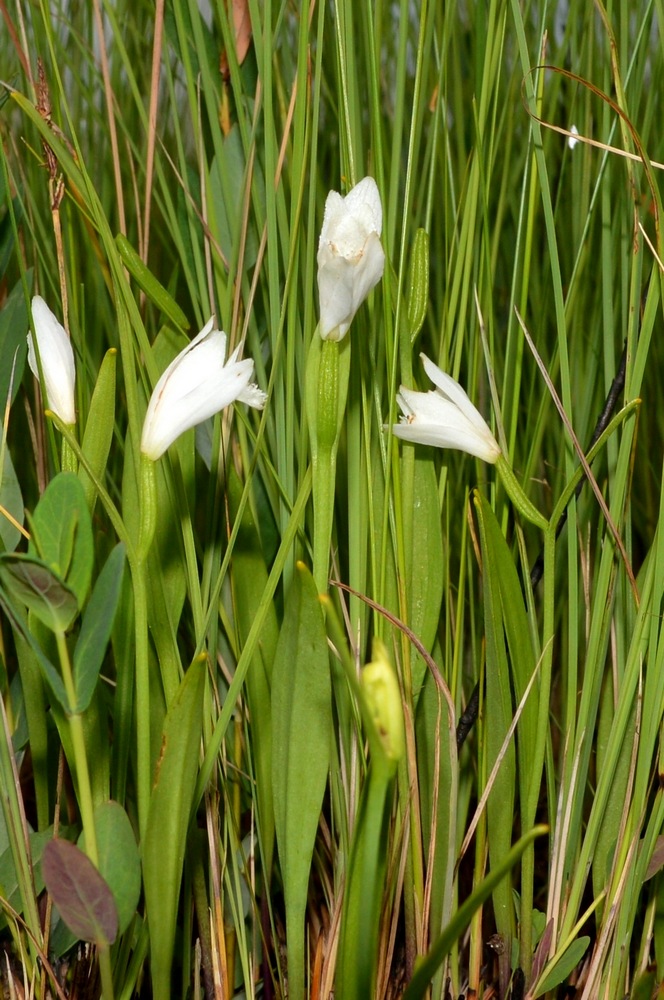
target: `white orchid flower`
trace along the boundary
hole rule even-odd
[[[76,423],[75,394],[75,362],[70,340],[63,326],[57,319],[42,297],[35,295],[32,301],[32,316],[41,368],[45,382],[45,395],[48,406],[64,424],[71,426]],[[27,336],[29,366],[35,377],[40,378],[40,374],[32,331]]]
[[[344,337],[359,307],[382,277],[385,258],[380,239],[382,228],[382,207],[377,186],[373,178],[365,177],[344,197],[333,191],[329,193],[326,202],[317,258],[320,308],[320,337],[338,342]]]
[[[214,328],[214,316],[193,340],[166,369],[157,383],[147,408],[141,439],[141,452],[155,462],[181,434],[238,400],[258,409],[262,409],[267,397],[251,380],[254,374],[254,363],[252,359],[237,360],[241,344],[226,361],[226,333]]]
[[[437,389],[427,392],[414,391],[401,386],[396,399],[402,411],[401,422],[393,427],[393,433],[406,441],[464,451],[491,464],[495,464],[501,455],[501,449],[488,426],[465,392],[457,382],[422,354],[421,358],[426,372]]]

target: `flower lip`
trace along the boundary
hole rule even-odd
[[[437,388],[426,392],[420,392],[401,386],[396,399],[402,411],[401,422],[393,427],[393,434],[409,442],[454,449],[464,451],[491,464],[496,462],[501,453],[498,443],[484,420],[460,385],[425,356],[421,356],[426,373]]]
[[[210,417],[236,400],[240,400],[257,409],[262,409],[267,396],[251,380],[255,371],[252,358],[237,360],[242,344],[226,359],[226,333],[215,328],[213,316],[196,337],[177,356],[166,369],[156,384],[148,405],[141,438],[141,451],[155,462],[181,434]]]
[[[75,394],[75,362],[70,340],[64,328],[41,296],[35,295],[32,300],[32,311],[33,323],[45,386],[45,395],[48,406],[64,424],[71,426],[76,423]],[[40,373],[32,331],[27,335],[28,351],[28,364],[36,378],[40,380]]]
[[[382,207],[377,186],[373,178],[365,177],[344,198],[336,191],[329,192],[326,201],[317,257],[320,310],[320,336],[324,339],[341,340],[347,331],[355,314],[369,293],[381,279],[384,268],[384,253],[380,240],[382,229]]]

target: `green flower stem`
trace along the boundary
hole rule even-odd
[[[92,863],[99,869],[99,858],[94,817],[94,810],[87,756],[81,715],[76,710],[77,698],[70,657],[64,632],[58,629],[55,634],[63,680],[71,712],[67,714],[75,761],[77,790],[83,830],[85,835],[85,846],[86,852]],[[113,1000],[114,994],[109,947],[99,945],[98,952],[102,985],[102,1000]]]
[[[140,511],[140,523],[138,545],[138,558],[142,561],[146,558],[153,540],[156,527],[157,513],[157,492],[156,463],[141,452],[140,459],[139,503]]]
[[[315,333],[307,361],[306,398],[312,460],[312,487],[314,510],[313,576],[319,593],[327,593],[329,558],[333,524],[337,450],[347,397],[350,368],[350,341],[348,337],[339,342],[329,340],[323,341]]]
[[[156,528],[157,508],[156,466],[152,460],[141,454],[139,490],[140,521],[137,560],[132,566],[132,575],[134,587],[134,602],[136,657],[136,716],[137,738],[137,783],[139,827],[142,842],[146,830],[150,799],[151,775],[150,732],[150,704],[147,583],[146,577],[147,559]]]
[[[78,796],[82,822],[86,843],[86,851],[93,864],[98,865],[98,856],[94,818],[94,810],[81,715],[76,710],[77,698],[69,653],[64,632],[58,629],[55,634],[63,681],[69,704],[68,720],[75,760]]]
[[[136,698],[137,780],[138,815],[140,838],[142,843],[146,832],[150,798],[151,777],[150,734],[150,703],[148,625],[147,591],[146,578],[146,560],[140,558],[132,567],[134,603],[136,670],[135,682]]]
[[[63,437],[61,448],[61,470],[64,472],[71,472],[78,473],[78,459],[67,438]],[[70,429],[73,435],[74,429],[73,424]]]
[[[548,529],[549,523],[527,497],[508,462],[501,453],[496,462],[496,467],[506,491],[516,509],[521,513],[524,518],[544,531]]]
[[[145,831],[150,798],[151,778],[149,726],[150,717],[147,593],[145,561],[156,525],[157,508],[156,497],[156,471],[151,461],[141,455],[140,491],[141,521],[139,535],[140,552],[136,549],[135,540],[128,533],[121,516],[99,477],[82,451],[72,432],[71,428],[63,424],[55,414],[48,412],[47,416],[52,419],[94,484],[100,499],[119,538],[125,544],[133,582],[136,647],[136,709],[137,731],[137,773],[139,828],[142,837]]]

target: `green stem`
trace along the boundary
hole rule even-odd
[[[70,658],[64,631],[58,630],[55,634],[63,680],[71,712],[67,714],[74,755],[78,800],[85,839],[85,849],[90,860],[99,870],[99,857],[94,816],[94,809],[83,727],[82,717],[76,710],[77,698]],[[98,948],[103,1000],[113,1000],[114,995],[109,946],[99,943]]]
[[[347,396],[350,367],[350,342],[348,338],[340,342],[328,340],[322,341],[315,333],[307,362],[307,380],[306,399],[312,461],[312,489],[314,509],[313,574],[319,593],[327,593],[329,558],[333,526],[337,451]]]
[[[76,455],[67,438],[63,437],[61,445],[61,470],[64,472],[71,472],[78,473],[78,460]],[[71,430],[74,434],[74,429],[72,426]]]
[[[98,867],[98,854],[94,821],[94,812],[90,780],[82,721],[81,715],[76,711],[77,698],[69,654],[64,631],[57,630],[55,634],[64,685],[69,704],[68,721],[71,734],[76,773],[78,798],[86,845],[86,852],[93,863]]]
[[[156,463],[141,453],[140,458],[139,498],[140,520],[136,560],[131,562],[134,596],[136,659],[136,722],[137,746],[137,782],[139,829],[142,842],[146,831],[150,798],[151,775],[150,734],[150,703],[147,582],[146,576],[148,555],[155,533],[157,517],[157,496]]]
[[[146,831],[150,797],[151,776],[150,749],[150,704],[149,671],[148,620],[146,575],[146,561],[139,558],[136,562],[131,564],[134,596],[134,609],[136,656],[136,702],[137,774],[138,814],[140,838],[142,843]]]
[[[496,468],[501,478],[504,487],[513,504],[526,519],[544,531],[548,529],[549,522],[532,503],[528,498],[505,457],[501,453],[496,462]]]

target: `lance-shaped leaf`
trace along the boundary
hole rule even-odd
[[[303,1000],[305,993],[305,929],[304,924],[309,876],[322,802],[327,781],[332,728],[331,689],[325,624],[313,577],[303,564],[299,564],[287,599],[286,612],[278,641],[272,678],[272,704],[273,726],[272,769],[276,834],[286,908],[289,996],[293,1000]]]

